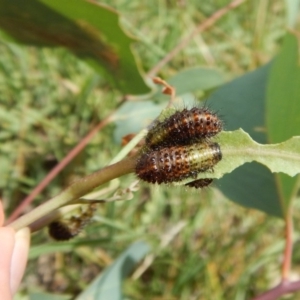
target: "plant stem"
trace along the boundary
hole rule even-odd
[[[112,113],[107,117],[103,120],[98,123],[72,150],[68,154],[68,155],[63,158],[33,190],[20,204],[13,212],[9,217],[5,224],[8,224],[17,218],[22,212],[26,206],[28,206],[41,191],[56,177],[58,173],[66,167],[85,147],[88,143],[94,136],[101,129],[108,124],[113,120]]]
[[[300,281],[291,282],[288,280],[291,267],[291,263],[293,246],[292,238],[293,230],[293,221],[292,217],[291,208],[289,208],[286,214],[285,219],[285,241],[286,239],[282,269],[282,275],[281,281],[278,285],[266,292],[252,299],[253,300],[275,300],[284,295],[293,292],[300,290]]]
[[[282,269],[282,279],[283,281],[287,279],[288,279],[290,271],[293,247],[292,234],[293,236],[293,223],[291,209],[289,208],[286,214],[285,221],[285,241],[286,239],[284,254]]]
[[[132,172],[134,171],[136,160],[136,156],[132,156],[114,164],[106,167],[75,182],[62,192],[50,200],[31,211],[8,225],[16,230],[29,226],[32,223],[45,216],[55,210],[74,201],[83,196],[93,189],[113,179]]]
[[[297,281],[291,282],[287,280],[283,281],[275,287],[264,293],[252,299],[253,300],[273,300],[280,299],[280,297],[286,294],[292,293],[300,290],[300,281]]]

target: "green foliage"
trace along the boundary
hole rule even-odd
[[[76,1],[70,6],[68,2],[46,0],[25,2],[20,0],[13,2],[5,0],[0,0],[0,26],[10,38],[27,45],[31,45],[47,47],[64,47],[86,61],[92,66],[125,93],[139,94],[148,92],[149,90],[142,79],[138,71],[130,46],[133,40],[124,33],[120,27],[117,13],[107,7],[94,3],[81,0]]]
[[[272,144],[265,145],[259,144],[252,140],[249,135],[240,129],[240,130],[232,132],[223,132],[219,134],[217,140],[222,150],[223,158],[214,169],[214,173],[208,172],[199,175],[198,178],[220,178],[225,174],[231,172],[243,164],[255,161],[267,166],[272,173],[283,173],[292,177],[300,173],[300,155],[299,151],[300,147],[300,137],[294,137],[282,143],[272,145]],[[269,214],[280,216],[284,216],[284,206],[279,210],[281,203],[276,203],[274,199],[264,199],[264,206],[258,208]],[[252,207],[252,202],[251,198],[246,200],[241,198],[237,202],[248,207]]]
[[[255,208],[268,214],[282,217],[296,195],[297,179],[275,175],[263,165],[254,162],[245,164],[215,182],[218,187],[199,192],[181,187],[154,187],[142,184],[132,200],[101,205],[93,223],[75,240],[62,243],[51,243],[44,230],[32,236],[32,247],[27,276],[24,280],[23,292],[36,297],[36,290],[76,296],[99,274],[99,282],[114,269],[116,271],[109,281],[115,288],[116,294],[132,299],[249,299],[279,280],[278,259],[283,250],[281,221],[246,207]],[[73,3],[57,1],[0,1],[0,24],[6,39],[0,44],[0,166],[0,186],[7,211],[11,211],[69,151],[101,120],[114,110],[122,93],[146,93],[148,89],[138,72],[130,47],[133,46],[145,70],[150,69],[176,46],[180,40],[211,14],[228,2],[222,0],[214,2],[182,1],[161,1],[156,5],[135,1],[105,1],[120,12],[121,18],[111,9],[80,0]],[[164,78],[176,86],[178,94],[187,102],[196,102],[194,93],[202,97],[210,94],[207,104],[225,120],[225,131],[232,131],[242,128],[247,134],[240,131],[221,133],[216,140],[222,147],[224,158],[211,175],[216,177],[247,161],[256,160],[269,166],[274,171],[284,171],[292,175],[298,170],[298,138],[291,138],[299,135],[298,74],[295,37],[289,35],[285,38],[281,54],[271,63],[266,64],[277,52],[284,33],[284,11],[282,1],[250,1],[230,12],[209,30],[196,36],[183,51],[160,71]],[[101,131],[91,142],[80,156],[64,170],[39,198],[43,201],[58,193],[77,177],[90,173],[108,164],[120,150],[121,136],[144,129],[164,108],[166,96],[160,96],[160,90],[126,103],[114,114],[116,131],[110,126]],[[141,239],[152,245],[151,256],[153,260],[136,280],[125,280],[121,268],[128,275],[129,270],[117,258],[123,259],[129,245]],[[132,175],[114,181],[95,192],[96,197],[107,199],[119,191],[126,191],[135,179]],[[27,45],[65,47],[78,56],[73,56],[61,49],[38,49],[8,42],[12,38]],[[125,29],[139,38],[137,44],[121,30],[119,19]],[[281,156],[283,146],[285,153],[295,153],[292,160],[289,154],[284,162]],[[112,90],[107,82],[114,82],[120,91]],[[299,201],[295,201],[295,214],[299,218]],[[114,61],[106,58],[119,58],[120,64],[117,69]],[[135,261],[140,260],[147,251],[141,251]],[[223,85],[225,78],[236,78]],[[228,199],[245,207],[233,205]],[[252,152],[261,150],[262,156]],[[239,155],[232,152],[239,149]],[[294,227],[299,230],[298,221]],[[79,57],[89,64],[82,63]]]
[[[162,112],[167,104],[168,98],[167,96],[161,94],[160,88],[153,94],[145,97],[144,101],[127,102],[118,109],[114,116],[116,127],[114,134],[115,141],[120,142],[122,137],[131,133],[136,133],[147,127]],[[225,80],[224,77],[219,70],[199,67],[195,68],[186,69],[169,78],[168,83],[176,88],[176,95],[184,97],[185,100],[183,105],[189,106],[197,103],[192,93],[195,91],[204,93],[223,84]],[[164,112],[169,115],[169,110],[165,110]],[[181,102],[177,106],[182,106]],[[157,100],[154,103],[153,99]]]
[[[266,101],[267,109],[266,117],[268,140],[272,143],[280,142],[292,136],[299,135],[300,121],[299,107],[300,101],[300,77],[298,41],[296,37],[290,34],[287,34],[284,40],[282,50],[274,62],[272,68],[268,84],[267,97]],[[279,174],[276,179],[277,186],[283,208],[287,210],[292,200],[296,197],[299,184],[299,177],[292,178]]]
[[[289,27],[293,27],[296,25],[297,21],[300,4],[300,1],[298,0],[285,0],[286,4],[287,16],[287,24]]]
[[[215,69],[211,69],[200,67],[196,68],[186,69],[169,78],[168,83],[176,88],[176,95],[180,96],[186,93],[191,93],[197,91],[204,91],[215,88],[219,86],[225,82],[224,76],[219,70]]]
[[[42,293],[35,293],[30,295],[29,300],[37,300],[41,299],[48,300],[68,300],[72,299],[71,296],[65,295],[57,295]]]
[[[147,243],[139,241],[133,244],[126,249],[115,261],[112,265],[108,268],[97,278],[89,286],[85,291],[76,298],[76,300],[94,299],[96,300],[107,299],[116,300],[122,298],[122,281],[130,274],[137,263],[139,263],[150,250],[149,246]]]

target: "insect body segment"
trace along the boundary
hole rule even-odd
[[[203,178],[205,179],[200,179],[190,182],[186,184],[185,185],[185,186],[192,187],[197,188],[195,189],[200,189],[206,187],[212,183],[213,181],[213,179],[209,178]]]
[[[58,220],[51,222],[48,227],[49,235],[54,239],[59,241],[68,240],[78,235],[81,231],[90,221],[93,216],[96,209],[97,205],[96,203],[91,203],[85,211],[81,208],[80,214],[76,216],[75,215],[68,218],[62,218]]]
[[[194,107],[191,109],[185,109],[176,112],[162,121],[156,121],[153,126],[149,131],[145,139],[145,147],[138,160],[136,166],[136,173],[139,178],[150,183],[155,183],[159,184],[164,183],[177,182],[190,177],[197,179],[198,173],[213,169],[214,165],[218,163],[222,158],[221,149],[217,143],[211,142],[210,138],[216,135],[223,130],[223,123],[216,113],[211,112],[207,107]],[[193,187],[197,189],[205,187],[212,183],[213,179],[198,179],[186,184],[186,186]]]
[[[159,183],[157,184],[181,181],[189,177],[193,177],[196,178],[198,173],[206,171],[213,168],[214,165],[221,160],[222,156],[220,148],[217,143],[212,143],[206,142],[204,143],[198,143],[186,146],[176,146],[163,148],[156,150],[149,151],[141,155],[136,165],[136,173],[141,179],[150,183]]]
[[[154,127],[150,129],[146,137],[146,145],[151,149],[157,150],[163,147],[186,145],[190,145],[218,134],[223,128],[223,123],[216,114],[210,111],[205,107],[199,108],[195,107],[189,110],[184,109],[175,113],[161,122],[156,123]]]

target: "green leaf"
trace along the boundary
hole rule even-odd
[[[257,143],[245,132],[241,129],[230,132],[223,131],[215,139],[220,146],[223,155],[222,159],[214,168],[214,172],[210,172],[200,173],[198,177],[201,178],[221,178],[225,173],[230,173],[235,169],[244,164],[254,161],[258,162],[268,167],[271,172],[276,173],[281,172],[293,177],[300,172],[300,136],[293,137],[287,141],[277,144],[270,144],[266,145]]]
[[[118,259],[116,259],[112,265],[107,268],[104,272],[93,281],[87,289],[76,298],[76,300],[92,300],[101,299],[118,300],[122,299],[122,282],[126,276],[128,276],[138,262],[140,262],[146,254],[150,251],[150,246],[146,243],[141,241],[134,243],[121,254]]]
[[[114,141],[120,144],[122,137],[128,134],[133,133],[137,133],[141,130],[149,125],[159,114],[165,105],[165,103],[160,104],[156,104],[151,101],[144,101],[140,102],[127,102],[119,108],[116,112],[114,116],[116,127],[114,134]]]
[[[291,34],[287,34],[284,41],[282,49],[280,53],[275,60],[272,66],[269,78],[267,93],[267,108],[268,112],[267,117],[267,127],[268,136],[271,142],[280,142],[292,136],[299,134],[300,122],[300,69],[298,64],[299,60],[298,51],[298,42],[295,36]]]
[[[255,140],[260,143],[266,143],[267,139],[265,127],[265,105],[267,80],[271,65],[269,64],[256,70],[248,73],[222,86],[211,95],[207,102],[211,109],[216,110],[221,116],[225,124],[225,130],[234,130],[241,128],[248,133]]]
[[[270,73],[267,94],[267,130],[269,142],[276,143],[283,141],[292,136],[299,135],[300,121],[300,69],[298,65],[299,60],[298,51],[299,51],[297,38],[291,34],[287,34],[284,40],[282,50],[274,62]],[[296,197],[298,183],[296,182],[300,179],[294,178],[290,178],[281,174],[277,176],[277,180],[280,198],[282,204],[286,211],[292,199]],[[300,153],[300,148],[298,150]]]
[[[267,143],[265,117],[266,87],[271,64],[268,64],[264,66],[246,74],[228,83],[221,87],[213,93],[207,102],[210,107],[218,112],[224,120],[226,130],[235,130],[242,127],[254,140],[260,143]],[[244,165],[225,176],[216,182],[219,189],[231,200],[246,207],[255,208],[278,217],[282,217],[283,213],[274,175],[264,167],[256,163],[252,163]]]
[[[168,80],[168,83],[176,88],[176,94],[179,96],[186,93],[190,93],[199,90],[208,90],[219,86],[225,82],[225,78],[223,74],[217,69],[212,69],[200,67],[196,67],[198,68],[193,68],[184,70],[179,72]]]
[[[29,45],[53,47],[64,47],[87,62],[125,93],[138,94],[146,93],[150,90],[145,84],[139,73],[132,53],[130,47],[133,39],[127,36],[120,27],[118,14],[112,10],[95,2],[80,0],[72,1],[72,6],[68,1],[50,0],[35,0],[27,1],[17,0],[13,1],[7,0],[0,0],[0,27],[4,30],[6,35],[2,35],[2,39],[8,36],[15,41]]]
[[[159,90],[155,95],[149,95],[149,99],[155,97],[168,100],[162,101],[158,104],[153,103],[153,101],[129,102],[125,103],[115,114],[115,120],[116,128],[114,132],[114,138],[117,143],[120,143],[122,137],[130,133],[136,133],[149,125],[160,113],[167,104],[169,97],[162,95]],[[181,95],[195,91],[202,90],[207,90],[218,86],[224,83],[225,79],[224,75],[219,70],[200,67],[187,69],[177,73],[176,75],[168,79],[168,83],[175,87],[177,95]],[[192,103],[196,102],[193,97]]]
[[[231,200],[238,204],[248,208],[255,208],[267,214],[282,218],[284,214],[280,201],[274,175],[264,166],[255,162],[251,162],[243,165],[216,182],[217,187]]]
[[[210,90],[224,84],[225,80],[225,76],[220,70],[216,69],[200,67],[194,67],[196,68],[191,68],[180,71],[173,76],[165,80],[172,86],[176,89],[176,96],[185,96],[190,95],[192,99],[192,103],[195,104],[195,99],[192,93],[196,91],[205,91]],[[166,106],[170,98],[166,95],[162,94],[159,88],[155,94],[149,94],[148,99],[156,99],[161,103],[165,102]],[[183,102],[186,102],[185,98]]]
[[[216,139],[220,146],[223,156],[222,160],[214,167],[214,172],[199,173],[198,178],[220,178],[225,174],[231,172],[243,164],[255,161],[266,166],[271,172],[276,173],[280,172],[292,176],[300,173],[300,136],[294,137],[284,142],[277,144],[270,144],[266,145],[260,144],[251,139],[249,135],[241,129],[231,132],[221,132]],[[274,210],[275,199],[269,199],[269,202],[264,201],[264,211],[270,214],[277,213]],[[245,199],[241,198],[235,200],[242,205],[245,205]],[[252,197],[261,197],[254,192],[258,191],[252,191]],[[235,186],[238,188],[242,188],[247,184],[246,181],[244,186]],[[184,181],[179,184],[184,184],[188,181]],[[250,201],[247,206],[252,206]]]
[[[72,296],[70,295],[57,295],[45,293],[33,293],[29,295],[29,300],[42,300],[40,299],[47,300],[68,300],[72,299]]]

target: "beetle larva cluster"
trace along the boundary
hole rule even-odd
[[[210,170],[222,159],[221,149],[217,143],[211,142],[210,138],[222,131],[223,127],[223,123],[216,113],[211,112],[208,108],[204,107],[200,108],[194,107],[191,110],[185,109],[176,112],[169,117],[162,121],[154,123],[154,125],[149,131],[145,139],[146,148],[137,161],[135,170],[138,177],[146,182],[159,184],[164,183],[177,182],[187,178],[197,178],[198,173]],[[202,188],[209,185],[214,180],[210,179],[199,179],[186,184],[186,186],[197,188]]]

